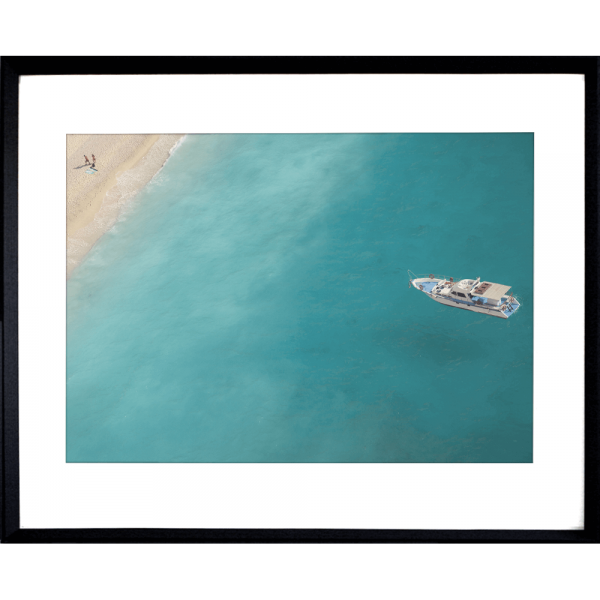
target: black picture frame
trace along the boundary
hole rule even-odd
[[[598,543],[600,539],[599,496],[600,469],[599,452],[600,432],[598,390],[598,210],[598,180],[600,173],[598,161],[598,103],[600,60],[596,57],[233,57],[13,57],[0,58],[0,124],[2,135],[2,233],[3,239],[1,324],[2,354],[1,501],[1,542],[9,543],[349,543]],[[19,492],[18,280],[18,163],[19,77],[25,75],[176,74],[362,74],[582,74],[585,78],[585,271],[585,471],[584,528],[580,530],[369,530],[344,529],[24,529],[20,527]]]

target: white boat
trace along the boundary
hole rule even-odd
[[[417,276],[409,270],[409,287],[413,287],[419,290],[440,304],[506,319],[513,315],[522,304],[511,294],[507,293],[512,287],[485,281],[466,279],[455,281],[453,277],[448,277],[431,274]]]

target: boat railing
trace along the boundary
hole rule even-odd
[[[409,270],[408,269],[409,280],[419,279],[422,278],[426,278],[431,279],[430,275],[433,275],[433,279],[440,279],[448,281],[453,278],[448,276],[439,274],[432,273],[428,273],[416,274]],[[461,279],[454,278],[453,282],[457,283]]]

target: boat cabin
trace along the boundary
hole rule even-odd
[[[479,300],[480,302],[490,304],[497,307],[500,304],[503,297],[511,287],[489,282],[482,282],[470,292],[475,301]]]
[[[453,297],[457,299],[468,301],[470,300],[470,298],[467,290],[462,289],[457,286],[454,286],[451,290],[448,295],[449,297]]]
[[[472,289],[478,282],[478,280],[462,280],[453,284],[447,296],[453,298],[460,300],[471,301],[470,293]]]

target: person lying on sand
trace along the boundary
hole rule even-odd
[[[85,154],[84,156],[86,163],[85,161],[86,166],[88,164],[90,164],[90,162],[87,156]]]

